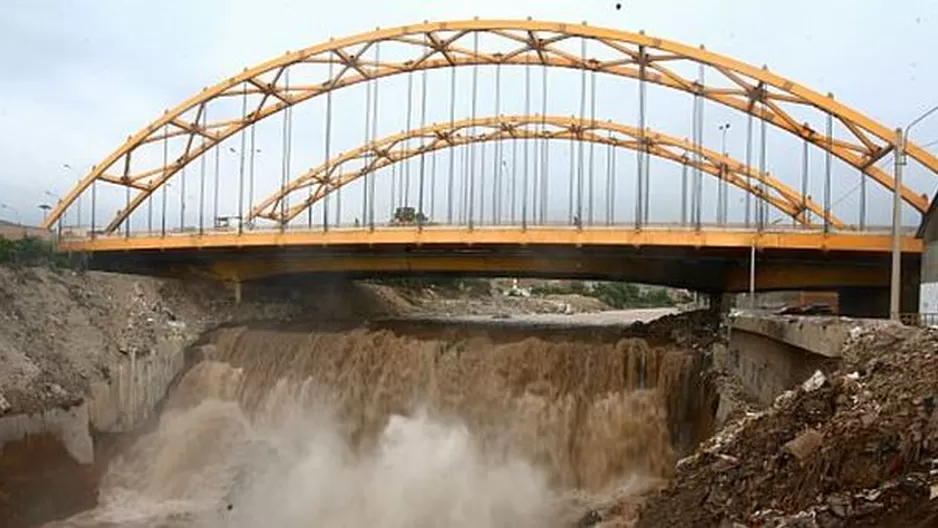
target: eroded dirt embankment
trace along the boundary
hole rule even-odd
[[[87,399],[97,383],[110,383],[118,372],[117,366],[130,357],[166,356],[167,348],[183,348],[207,330],[218,325],[261,320],[289,320],[297,317],[327,319],[347,319],[400,313],[394,303],[382,298],[387,294],[341,282],[313,283],[297,289],[246,287],[244,301],[236,306],[231,291],[222,283],[194,282],[97,272],[78,273],[68,270],[51,270],[43,267],[15,269],[0,267],[0,415],[32,413],[56,407],[69,407]]]
[[[347,283],[315,284],[288,295],[278,288],[246,288],[244,302],[237,306],[224,285],[93,272],[83,273],[39,267],[15,269],[0,266],[0,518],[10,526],[13,518],[24,524],[94,504],[97,474],[92,462],[101,459],[108,443],[99,440],[106,434],[132,430],[149,419],[170,385],[187,364],[186,349],[206,331],[219,325],[258,320],[281,321],[300,317],[341,318],[398,313],[382,292],[352,287]]]

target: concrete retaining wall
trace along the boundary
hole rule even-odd
[[[747,332],[789,345],[797,349],[829,358],[840,358],[841,351],[849,336],[852,328],[865,323],[837,317],[811,317],[760,315],[739,315],[731,319],[731,335],[737,331]]]
[[[141,357],[133,352],[113,367],[111,380],[93,384],[90,397],[83,404],[67,409],[52,409],[38,414],[18,414],[0,418],[0,452],[4,443],[19,441],[29,436],[45,434],[60,438],[63,445],[72,458],[82,464],[94,463],[94,448],[91,431],[110,432],[114,433],[130,431],[149,418],[165,396],[171,383],[186,366],[186,347],[181,338],[173,341],[165,341],[151,353]]]
[[[921,280],[919,298],[919,314],[934,314],[938,313],[938,241],[934,240],[927,240],[925,250],[921,258]]]
[[[733,328],[727,352],[722,355],[715,355],[716,367],[735,375],[741,382],[748,395],[763,405],[769,406],[778,395],[803,382],[816,370],[828,371],[833,369],[837,361],[829,357],[811,353],[789,344],[769,338],[763,335],[753,333]]]
[[[158,403],[164,398],[170,385],[175,378],[185,367],[185,344],[180,340],[162,342],[153,352],[142,356],[133,351],[112,368],[112,375],[110,381],[94,383],[91,388],[90,407],[90,424],[95,430],[109,432],[128,432],[151,416]]]
[[[3,444],[20,440],[30,435],[51,434],[61,439],[62,444],[73,459],[82,464],[89,464],[93,462],[94,458],[93,442],[89,431],[89,413],[87,404],[82,404],[69,409],[52,409],[38,414],[23,414],[8,416],[0,418],[0,452]]]
[[[891,324],[888,320],[874,319],[857,319],[841,317],[798,316],[783,316],[767,314],[738,314],[729,320],[730,332],[728,349],[725,354],[714,356],[718,367],[737,376],[750,396],[765,405],[769,405],[779,394],[796,386],[806,380],[817,369],[826,373],[836,368],[843,349],[852,333],[862,327],[872,327]]]

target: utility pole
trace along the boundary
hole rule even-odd
[[[893,198],[892,238],[891,259],[890,302],[890,318],[895,321],[899,321],[900,309],[901,275],[901,199],[902,173],[905,137],[902,128],[897,128],[896,133],[896,145],[894,155],[894,172],[895,186]]]
[[[756,242],[754,237],[750,249],[749,284],[749,306],[750,310],[756,310],[755,286],[756,264]]]
[[[896,129],[896,143],[894,155],[895,161],[894,175],[895,179],[895,186],[893,196],[892,243],[890,291],[890,319],[895,320],[900,320],[901,298],[901,205],[902,172],[905,161],[905,149],[911,128],[938,110],[938,104],[925,112],[908,124],[904,130],[900,128]]]

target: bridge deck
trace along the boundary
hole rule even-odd
[[[703,291],[744,291],[748,289],[751,248],[756,247],[756,288],[760,290],[785,289],[835,289],[843,287],[884,287],[888,285],[891,238],[888,234],[800,231],[758,232],[728,229],[705,229],[601,227],[475,227],[417,227],[341,228],[327,230],[211,231],[160,235],[100,236],[93,239],[64,239],[60,249],[91,253],[93,268],[151,274],[202,274],[226,280],[241,281],[293,275],[332,274],[361,277],[409,274],[442,274],[610,279],[668,285]],[[906,236],[902,241],[907,269],[916,268],[922,241]]]
[[[541,226],[515,227],[423,227],[382,227],[372,230],[365,228],[345,228],[290,230],[254,230],[238,233],[237,229],[195,231],[166,233],[99,236],[95,238],[64,238],[61,246],[63,250],[93,252],[281,247],[294,246],[419,246],[432,245],[452,247],[485,245],[508,246],[550,245],[555,246],[644,246],[706,248],[743,248],[863,252],[885,253],[891,251],[892,237],[886,232],[828,232],[810,230],[783,230],[758,232],[737,229],[645,228],[639,230],[629,227],[545,227]],[[922,253],[922,241],[907,235],[902,241],[902,251],[908,253]]]

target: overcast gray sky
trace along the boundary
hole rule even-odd
[[[625,0],[619,12],[613,1],[441,0],[347,0],[331,2],[269,1],[4,0],[0,22],[0,202],[17,210],[22,220],[35,223],[42,217],[36,205],[49,200],[45,192],[62,195],[77,177],[62,164],[81,169],[95,163],[163,111],[203,88],[265,59],[338,36],[426,20],[532,17],[536,19],[579,22],[645,32],[690,44],[705,44],[707,48],[757,65],[768,64],[772,70],[822,92],[834,92],[839,99],[892,127],[905,124],[938,101],[938,54],[934,53],[938,28],[938,3],[931,0],[789,0],[781,3],[746,0]],[[913,137],[921,143],[938,141],[938,115],[916,129]],[[923,191],[933,192],[938,185],[930,175],[911,176]],[[660,127],[663,131],[684,137],[690,132]],[[742,137],[730,138],[730,150],[738,149]],[[0,218],[14,219],[10,209],[0,209]],[[665,115],[670,109],[657,107],[652,115]],[[717,132],[707,131],[711,149]],[[846,183],[838,189],[844,194],[853,185]],[[869,195],[878,204],[885,195]]]

